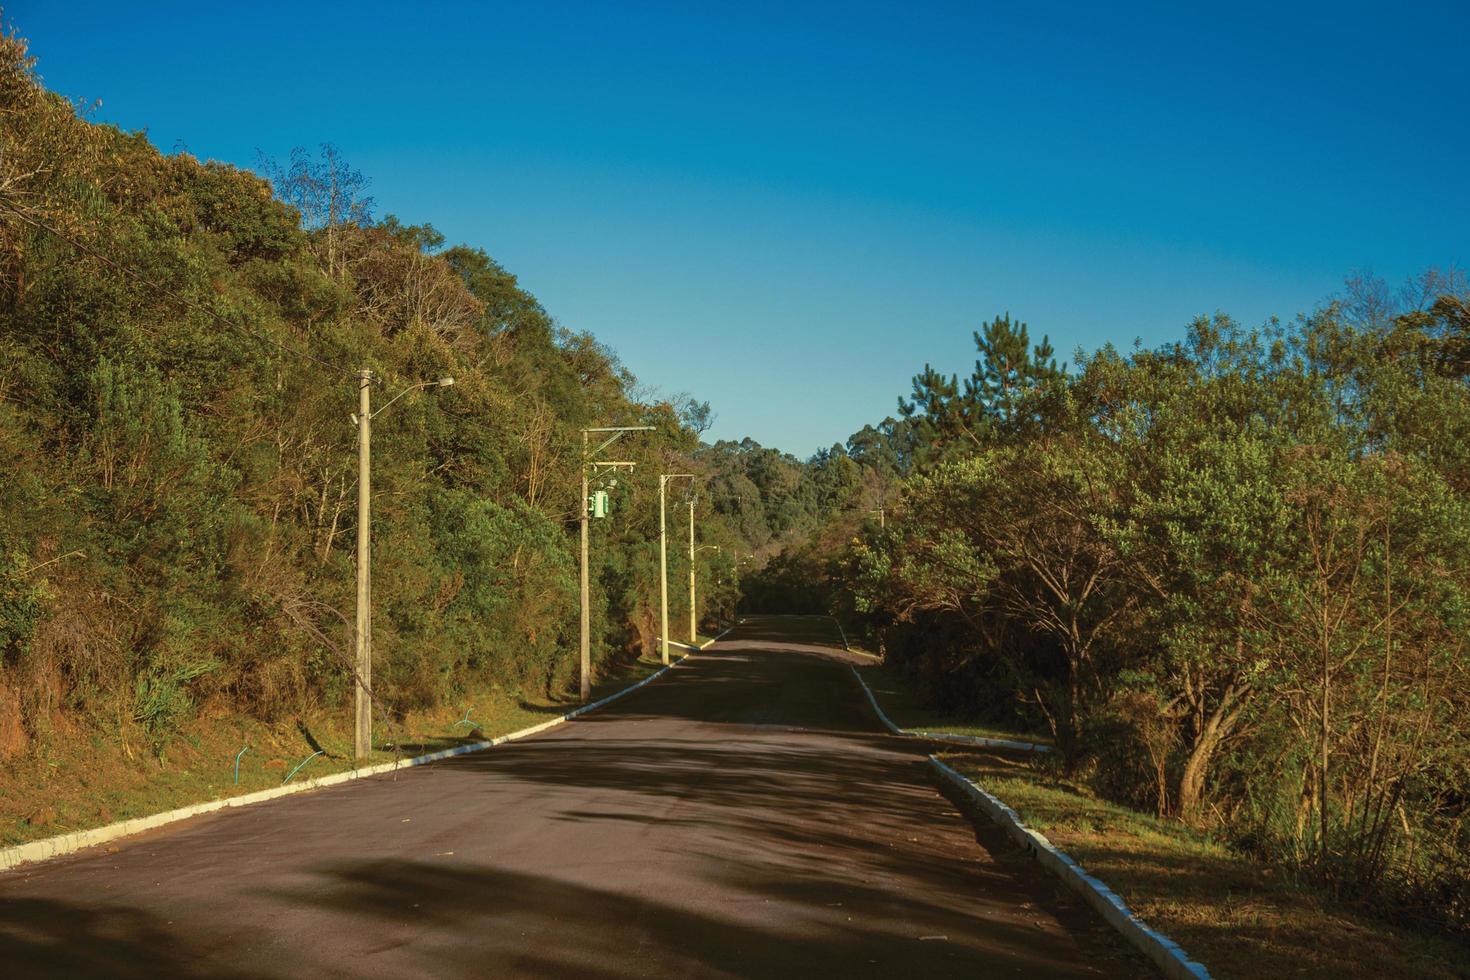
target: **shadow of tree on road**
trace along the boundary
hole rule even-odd
[[[991,931],[989,949],[957,948],[944,942],[896,941],[882,923],[862,920],[789,922],[781,925],[746,921],[724,909],[690,908],[554,879],[485,868],[392,860],[328,865],[315,869],[316,879],[276,898],[292,904],[309,901],[357,919],[373,919],[375,972],[543,977],[623,978],[641,976],[817,977],[831,975],[836,963],[848,977],[971,976],[998,957],[1027,976],[1078,976],[1092,973],[1055,960],[1038,942],[1035,930],[1019,924],[1003,924]],[[544,909],[557,909],[557,921],[549,925]]]
[[[1149,971],[1079,902],[983,828],[973,848],[971,826],[937,793],[925,769],[923,745],[879,735],[847,669],[817,645],[736,638],[722,643],[618,703],[538,738],[221,817],[117,855],[120,878],[94,860],[54,866],[0,890],[0,973],[8,976],[315,976],[320,974],[625,978],[629,977],[1136,976]],[[150,890],[137,884],[156,867],[186,869],[193,880]],[[125,881],[139,907],[126,910],[85,889]],[[230,860],[230,875],[216,877],[212,861]],[[204,903],[194,880],[213,889]]]
[[[204,963],[201,952],[161,918],[138,909],[119,905],[88,906],[82,903],[39,899],[0,900],[0,974],[12,980],[31,977],[95,977],[119,980],[148,980],[159,977],[186,977],[204,980],[227,980],[248,975]]]

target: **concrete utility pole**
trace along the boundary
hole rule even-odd
[[[633,462],[597,462],[594,457],[619,439],[625,433],[633,431],[651,431],[654,426],[626,426],[622,427],[594,427],[581,430],[582,444],[580,523],[580,634],[579,651],[580,697],[582,703],[589,702],[591,694],[589,557],[589,468],[595,465],[632,469]],[[589,433],[611,433],[598,447],[588,453]]]
[[[660,532],[660,578],[661,600],[661,627],[660,631],[661,657],[664,666],[670,663],[669,648],[668,599],[666,525],[666,489],[669,481],[682,478],[694,479],[692,474],[661,474],[659,486]]]
[[[580,511],[580,611],[579,657],[580,697],[582,704],[590,700],[591,687],[590,674],[590,610],[589,587],[589,523],[588,448],[589,432],[582,430],[582,453]]]
[[[366,759],[371,753],[371,604],[370,570],[371,550],[371,498],[370,475],[371,412],[370,395],[372,372],[366,368],[359,372],[359,408],[357,420],[359,440],[359,457],[357,543],[357,599],[355,645],[355,717],[354,752],[357,759]]]
[[[695,498],[692,493],[688,502],[689,516],[689,641],[691,645],[697,645],[697,617],[695,605],[696,598],[695,551]]]
[[[885,508],[876,509],[868,511],[871,514],[875,513],[879,515],[880,519],[880,529],[886,529],[886,519]]]
[[[355,702],[354,755],[357,760],[367,759],[372,753],[372,710],[371,687],[372,658],[371,631],[371,420],[409,392],[430,387],[446,387],[454,384],[454,378],[446,376],[434,381],[418,383],[405,389],[376,411],[372,411],[370,393],[374,378],[372,370],[364,368],[359,373],[359,411],[353,418],[357,426],[359,438],[358,518],[357,535],[357,601],[355,635]]]

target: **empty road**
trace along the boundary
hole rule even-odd
[[[827,619],[757,616],[713,647],[609,708],[525,741],[427,766],[191,820],[105,849],[0,873],[0,974],[7,976],[197,977],[444,976],[547,977],[1134,977],[1143,969],[1093,916],[986,828],[977,834],[926,775],[924,745],[880,734]]]

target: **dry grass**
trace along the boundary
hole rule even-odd
[[[1170,936],[1219,978],[1295,977],[1318,978],[1365,977],[1443,978],[1470,977],[1470,949],[1444,938],[1412,932],[1333,903],[1273,869],[1241,856],[1175,822],[1149,817],[1094,797],[1083,787],[1053,776],[1037,763],[991,752],[946,754],[947,762],[1017,811],[1027,825],[1039,831],[1112,888],[1150,925]]]
[[[45,752],[7,760],[0,772],[0,846],[17,844],[276,786],[319,747],[326,751],[306,764],[292,781],[353,769],[351,708],[344,708],[328,715],[270,727],[241,717],[197,721],[169,745],[162,758],[126,745],[121,737],[94,733],[88,738],[52,738]],[[410,715],[402,725],[377,724],[373,762],[387,762],[507,733],[549,720],[577,706],[575,701],[525,697],[489,689],[431,711]],[[593,686],[594,701],[655,673],[661,664],[642,660],[609,674]],[[241,758],[238,785],[234,780],[235,756],[246,745],[250,750]],[[470,724],[461,724],[468,709]]]

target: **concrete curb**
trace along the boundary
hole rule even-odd
[[[838,618],[829,614],[828,616],[836,625],[839,630],[844,648],[844,651],[850,654],[868,658],[881,662],[882,657],[872,653],[859,649],[852,648],[846,636],[844,628]]]
[[[1089,874],[1067,854],[1057,848],[1043,835],[1026,827],[1015,812],[994,796],[941,761],[932,754],[929,759],[940,781],[956,789],[1027,851],[1045,868],[1058,876],[1075,891],[1130,943],[1141,951],[1172,980],[1210,980],[1210,975],[1203,965],[1190,959],[1185,951],[1166,936],[1149,927],[1130,910],[1124,901],[1103,882]]]
[[[848,665],[881,722],[891,734],[970,746],[1033,752],[1050,752],[1051,746],[1035,743],[1012,740],[903,729],[894,724],[881,707],[872,691],[856,668]]]
[[[828,616],[832,620],[839,630],[845,652],[851,652],[845,633],[845,630],[840,621],[833,614]]]
[[[898,727],[886,714],[881,707],[872,691],[861,676],[856,668],[849,665],[850,670],[860,686],[881,723],[891,734],[903,736],[909,734],[904,730]]]
[[[656,680],[675,666],[670,664],[640,681],[597,701],[580,707],[545,722],[487,740],[454,747],[425,755],[332,774],[238,796],[212,800],[160,813],[134,818],[98,828],[80,831],[14,846],[0,850],[0,872],[22,865],[62,856],[182,820],[227,808],[246,806],[367,777],[385,774],[491,748],[504,743],[522,739],[557,726],[581,715],[605,706]]]

